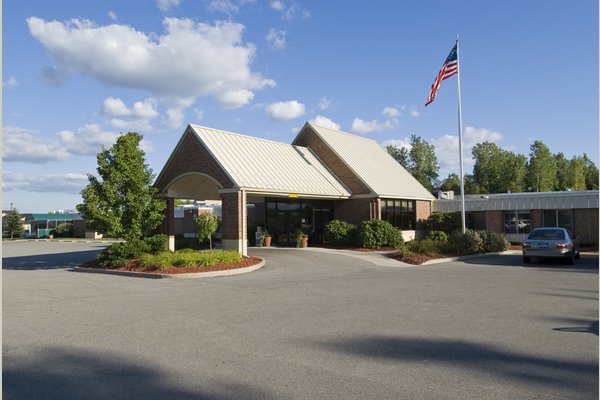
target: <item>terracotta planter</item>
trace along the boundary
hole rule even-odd
[[[308,245],[308,236],[306,236],[302,238],[300,242],[300,247],[302,248],[306,248]]]
[[[268,236],[264,237],[264,247],[270,247],[272,238],[271,236]]]
[[[53,234],[49,234],[48,237],[48,239],[53,239],[54,237],[54,235]]]

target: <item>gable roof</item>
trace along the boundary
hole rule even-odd
[[[292,144],[295,144],[306,128],[311,128],[326,144],[375,195],[384,198],[399,198],[429,200],[433,200],[434,196],[387,152],[383,147],[373,140],[360,136],[324,127],[307,122]]]
[[[351,193],[341,183],[313,153],[310,149],[303,147],[267,140],[195,125],[190,125],[191,129],[238,188],[255,192],[288,193],[303,195],[338,197],[349,197]]]

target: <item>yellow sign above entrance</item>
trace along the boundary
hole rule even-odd
[[[299,197],[298,194],[296,194],[290,193],[289,195],[288,193],[288,198],[297,198]]]

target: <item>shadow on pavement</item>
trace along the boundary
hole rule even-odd
[[[596,335],[597,336],[599,336],[599,321],[595,321],[587,326],[580,326],[568,327],[554,328],[553,330],[561,332],[578,333],[592,333]]]
[[[467,369],[475,373],[483,372],[515,381],[572,390],[580,394],[589,392],[597,395],[598,379],[598,363],[562,360],[519,353],[497,347],[458,340],[450,340],[409,337],[377,336],[351,337],[324,343],[317,344],[331,351],[354,355],[410,363],[421,363],[425,361],[446,367]]]
[[[17,400],[42,399],[54,400],[85,399],[92,400],[109,399],[113,400],[126,399],[176,399],[181,400],[260,399],[276,398],[263,390],[244,383],[237,382],[208,380],[199,375],[194,381],[195,390],[187,389],[180,384],[169,374],[147,364],[138,364],[129,359],[79,350],[77,351],[51,347],[42,350],[39,357],[34,362],[24,362],[5,356],[3,362],[3,394],[5,398]]]
[[[85,262],[94,260],[97,254],[104,249],[75,252],[55,253],[13,257],[7,257],[2,259],[2,269],[7,270],[34,270],[49,269],[72,268],[80,265]]]
[[[581,255],[580,259],[576,260],[575,265],[568,265],[561,259],[533,259],[528,265],[523,262],[521,254],[503,254],[501,255],[496,255],[471,258],[461,261],[466,264],[493,265],[510,267],[533,268],[540,268],[557,271],[565,271],[586,272],[597,273],[599,268],[598,261],[599,259],[597,255]]]

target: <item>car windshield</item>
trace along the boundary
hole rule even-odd
[[[559,229],[545,229],[543,230],[535,230],[530,234],[529,239],[536,240],[564,240],[565,236],[564,231]]]

